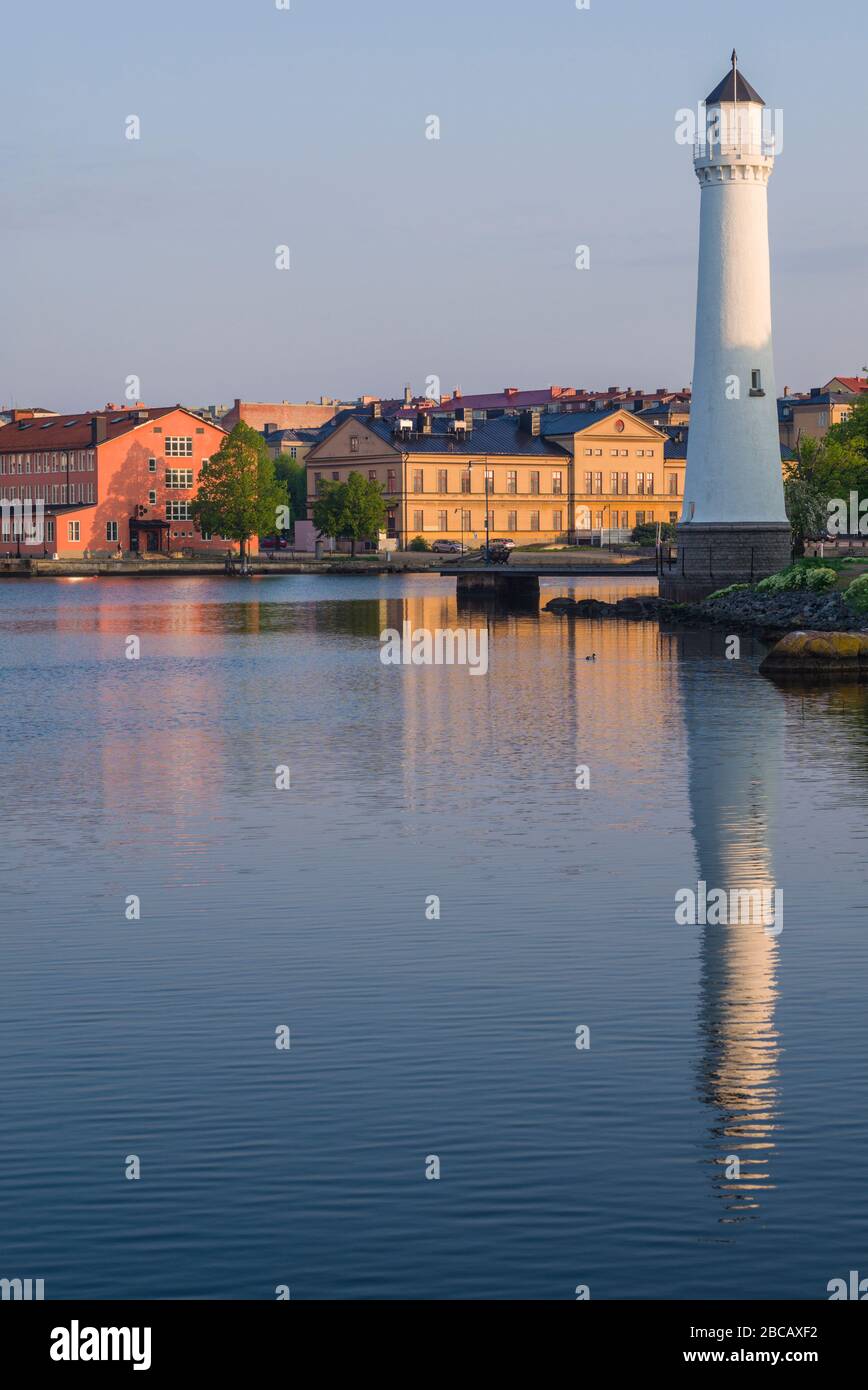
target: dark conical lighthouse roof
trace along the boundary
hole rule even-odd
[[[732,68],[706,99],[706,106],[716,105],[722,102],[752,102],[765,106],[764,101],[738,70],[736,54],[734,50],[732,57]]]

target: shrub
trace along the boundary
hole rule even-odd
[[[844,593],[845,602],[858,613],[863,614],[868,613],[868,574],[863,574],[852,581]]]
[[[656,544],[657,528],[657,522],[639,524],[631,531],[631,541],[641,545],[652,545]],[[676,541],[676,526],[671,523],[661,523],[661,539],[663,543]]]
[[[757,586],[757,591],[761,593],[775,593],[788,591],[807,590],[814,592],[824,592],[834,587],[837,582],[836,571],[828,567],[807,566],[796,563],[762,580]]]
[[[837,574],[835,570],[825,567],[819,568],[814,567],[803,570],[804,587],[814,592],[824,592],[833,589],[837,582]]]
[[[752,586],[747,583],[736,583],[715,592],[708,596],[704,601],[711,602],[715,600],[732,594],[741,591],[750,590]]]
[[[430,544],[423,536],[418,535],[408,544],[408,550],[413,551],[430,551]]]

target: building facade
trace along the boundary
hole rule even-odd
[[[345,420],[307,455],[309,516],[319,487],[326,481],[345,482],[353,470],[381,486],[387,506],[387,536],[403,548],[418,535],[431,542],[448,538],[474,546],[485,540],[487,501],[489,537],[513,539],[517,544],[564,543],[611,531],[626,539],[636,524],[676,521],[680,512],[684,473],[684,458],[665,461],[666,435],[624,409],[594,418],[532,411],[475,425],[469,411],[467,421],[436,421],[427,413],[384,420],[373,415],[357,415]]]
[[[199,532],[189,513],[203,462],[219,449],[226,433],[180,406],[157,408],[108,408],[104,411],[17,420],[0,429],[0,502],[2,506],[0,554],[78,558],[116,555],[119,547],[125,554],[216,553],[236,545]],[[28,524],[41,514],[40,528]]]
[[[780,443],[788,449],[796,449],[803,438],[823,440],[830,428],[847,420],[859,398],[856,394],[813,388],[810,393],[795,395],[786,394],[778,400],[778,416]]]

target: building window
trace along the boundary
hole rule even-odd
[[[675,511],[670,511],[669,516],[669,520],[671,524],[677,524],[678,518],[678,513]]]
[[[157,495],[156,490],[150,490],[148,493],[148,501],[150,505],[155,505],[157,501]]]
[[[556,469],[552,474],[552,493],[555,495],[561,495],[563,490],[562,479],[562,471]]]
[[[648,472],[645,476],[645,480],[646,496],[652,496],[655,490],[653,473]]]
[[[47,541],[53,542],[55,538],[55,522],[53,518],[49,518],[46,522],[46,537]]]
[[[461,492],[467,494],[471,493],[471,474],[470,470],[465,470],[461,476]]]
[[[518,529],[517,524],[517,511],[510,511],[507,515],[507,529],[510,531],[515,531]]]
[[[533,495],[539,495],[540,491],[540,472],[537,470],[531,470],[530,475],[530,493]]]
[[[166,521],[185,521],[190,520],[190,504],[188,500],[178,500],[166,501],[165,507]]]
[[[173,469],[167,468],[165,484],[167,488],[176,489],[188,489],[193,487],[193,473],[192,469]]]
[[[424,493],[424,471],[421,469],[415,469],[413,472],[413,493]]]
[[[495,482],[493,469],[485,469],[485,481],[488,491],[492,493],[494,492],[494,484]]]
[[[539,511],[532,511],[530,514],[530,520],[529,529],[532,531],[540,531],[540,515]]]
[[[416,532],[422,532],[424,529],[424,513],[420,509],[413,512],[413,527]]]
[[[368,477],[369,481],[373,482],[377,482],[378,478],[377,471],[376,469],[369,469]]]
[[[397,479],[396,470],[390,468],[387,472],[387,492],[391,494],[397,492]]]
[[[165,455],[168,457],[192,457],[193,451],[193,437],[167,436],[165,440]]]
[[[314,483],[315,493],[318,494],[321,492],[322,482],[322,473],[314,473]]]
[[[645,489],[645,474],[642,472],[636,474],[636,490],[638,495],[644,495]]]
[[[444,510],[440,510],[438,513],[438,526],[440,531],[444,531],[448,530],[448,511]]]
[[[332,481],[336,482],[340,482],[340,475],[339,471],[332,471]]]
[[[678,495],[678,474],[670,474],[668,477],[668,490],[670,495]]]
[[[350,452],[354,454],[359,453],[360,445],[360,438],[356,435],[350,435]]]
[[[438,472],[438,492],[443,493],[448,493],[448,469],[440,469]]]
[[[586,471],[584,475],[585,481],[585,485],[584,490],[586,495],[591,495],[593,483],[593,473]]]
[[[517,485],[517,470],[509,470],[507,473],[507,479],[506,490],[507,494],[516,495],[518,490]]]
[[[462,520],[461,521],[462,529],[468,532],[471,528],[471,513],[469,509],[462,509],[461,516]]]
[[[562,525],[562,511],[557,510],[553,512],[552,526],[553,524],[553,530],[557,532],[561,532],[563,528]]]
[[[645,521],[646,514],[644,510],[637,510],[636,515],[636,525],[639,526],[643,525]]]
[[[149,457],[148,462],[148,471],[152,473],[156,473],[157,467],[157,459],[154,457]]]
[[[603,476],[602,472],[594,472],[594,488],[593,490],[596,495],[602,495],[603,489]]]
[[[626,510],[621,512],[621,526],[624,530],[629,528],[629,514]]]
[[[118,538],[118,523],[115,521],[110,521],[106,523],[106,540],[109,542],[117,542]]]
[[[495,525],[494,512],[493,510],[489,510],[487,517],[487,522],[489,531],[493,530]]]
[[[68,521],[68,540],[76,542],[80,541],[80,523],[77,521]]]
[[[762,383],[761,372],[758,368],[751,371],[751,390],[758,391],[762,390]]]

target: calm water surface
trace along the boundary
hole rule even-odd
[[[868,1268],[868,1148],[866,834],[868,692],[857,688],[784,693],[755,675],[760,649],[726,661],[723,635],[666,633],[658,625],[456,613],[453,584],[430,576],[373,579],[5,581],[0,589],[4,786],[0,936],[0,1276],[44,1277],[49,1298],[271,1298],[282,1283],[298,1298],[568,1298],[585,1282],[595,1298],[825,1297],[828,1279]],[[378,633],[408,618],[418,627],[489,624],[491,672],[381,666]],[[673,896],[703,878],[712,887],[776,885],[784,890],[784,930],[676,926]],[[582,581],[582,593],[612,597],[610,581]],[[275,790],[275,767],[290,764],[292,789]],[[440,1157],[441,1181],[424,1180],[425,1157]],[[576,765],[591,767],[591,790],[575,789]],[[141,1157],[141,1181],[124,1179],[129,1154]],[[275,1049],[275,1028],[291,1027],[291,1051]],[[125,920],[128,895],[141,897],[141,920]],[[591,1050],[576,1051],[577,1026],[591,1027]],[[141,638],[141,660],[124,659],[129,634]],[[440,921],[426,920],[426,898],[441,897]]]

